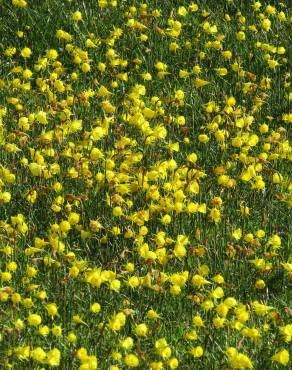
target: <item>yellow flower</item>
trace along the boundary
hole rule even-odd
[[[277,13],[276,12],[276,8],[274,6],[268,5],[267,5],[265,9],[265,12],[270,15],[273,14]]]
[[[52,304],[47,304],[46,308],[48,312],[48,315],[51,316],[56,316],[58,312],[58,309],[55,303],[50,303]]]
[[[58,54],[57,50],[53,49],[49,49],[47,52],[47,55],[48,59],[53,60],[57,59],[58,55]]]
[[[147,312],[147,318],[152,319],[150,320],[154,320],[160,317],[159,316],[159,315],[155,310],[151,309]]]
[[[68,129],[68,133],[74,133],[79,131],[82,130],[83,124],[82,120],[77,120],[77,119],[70,122]]]
[[[75,323],[80,324],[85,324],[85,322],[83,320],[80,316],[81,315],[76,314],[78,315],[73,315],[73,316],[72,318]]]
[[[257,301],[253,301],[255,302],[252,302],[252,307],[256,314],[262,316],[262,315],[266,315],[269,311],[273,309],[273,307],[262,304]]]
[[[12,274],[10,272],[6,271],[2,272],[1,273],[0,278],[3,282],[8,281],[10,281],[12,278]]]
[[[112,212],[113,216],[118,217],[122,216],[123,215],[123,211],[121,207],[119,206],[115,206],[117,207],[114,207]]]
[[[283,176],[279,173],[277,172],[273,174],[273,183],[275,184],[279,184],[283,182]]]
[[[222,288],[220,287],[215,288],[210,294],[210,297],[214,299],[215,297],[215,299],[219,299],[223,297],[224,297],[224,292]]]
[[[48,352],[47,353],[46,363],[50,366],[55,367],[59,366],[61,357],[61,352],[56,348],[54,348]]]
[[[22,49],[20,54],[22,54],[20,55],[24,58],[29,58],[31,56],[32,52],[30,48],[26,47]]]
[[[241,205],[240,208],[240,213],[244,216],[246,216],[250,214],[250,209],[249,207],[245,205]]]
[[[266,285],[264,281],[265,280],[259,279],[258,279],[255,284],[255,287],[258,289],[264,289]]]
[[[121,284],[120,280],[116,279],[115,279],[111,281],[110,284],[110,290],[112,290],[118,292],[119,292],[121,285]]]
[[[215,317],[217,318],[213,318],[212,322],[214,327],[217,328],[223,328],[226,320],[224,317]]]
[[[21,295],[18,293],[13,293],[11,297],[12,302],[15,304],[20,302],[21,300]]]
[[[228,74],[228,70],[225,68],[215,68],[215,70],[218,76],[224,76]]]
[[[225,59],[230,60],[232,57],[232,52],[229,50],[225,50],[227,51],[222,51],[222,55]]]
[[[234,230],[232,234],[232,237],[237,240],[240,240],[242,236],[242,232],[240,228],[239,228],[235,230]]]
[[[167,362],[168,366],[172,369],[174,369],[178,368],[179,364],[179,360],[178,362],[177,358],[172,358]]]
[[[280,12],[279,12],[277,16],[278,18],[281,22],[286,20],[286,16],[284,12],[282,11]]]
[[[80,271],[78,267],[74,265],[70,268],[69,273],[69,275],[74,278],[76,278],[79,274]]]
[[[124,358],[124,363],[128,366],[132,368],[133,367],[138,367],[139,365],[139,360],[137,356],[133,354],[127,354]]]
[[[122,348],[126,350],[130,350],[133,347],[134,343],[133,339],[131,337],[127,337],[123,339],[122,339],[119,344],[121,347]]]
[[[281,264],[286,271],[291,272],[292,272],[292,263],[286,262],[288,263],[281,263]]]
[[[47,123],[47,117],[46,112],[42,111],[39,111],[38,113],[37,111],[36,118],[39,122],[40,123],[44,125],[48,124]]]
[[[50,332],[50,331],[49,327],[45,325],[46,326],[43,326],[39,327],[38,332],[39,334],[43,336],[47,336]]]
[[[31,356],[33,360],[40,362],[44,362],[43,361],[46,357],[46,353],[41,347],[37,347],[32,350],[31,349],[30,356]]]
[[[220,274],[215,275],[212,279],[212,280],[218,284],[223,284],[225,280],[224,281],[224,277]]]
[[[42,321],[42,319],[40,315],[36,314],[30,314],[28,317],[28,323],[33,326],[39,326]]]
[[[236,35],[236,39],[239,41],[244,41],[246,37],[245,33],[243,31],[239,31]]]
[[[204,352],[203,348],[200,346],[196,346],[198,347],[193,347],[190,352],[193,356],[197,358],[202,356]]]
[[[209,85],[209,82],[205,80],[197,78],[196,78],[194,82],[195,86],[195,87],[199,88],[207,85],[208,83]]]
[[[252,369],[253,366],[251,360],[246,355],[242,354],[237,354],[235,357],[230,360],[230,365],[236,369],[246,369],[244,368]]]
[[[236,103],[236,99],[232,96],[231,96],[227,98],[226,101],[226,105],[230,106],[234,106]]]
[[[5,192],[1,193],[0,191],[0,204],[2,203],[6,204],[4,203],[9,203],[11,199],[11,194],[9,192]]]
[[[197,315],[193,317],[192,320],[193,324],[198,327],[200,327],[204,326],[204,323],[202,319],[199,315]]]
[[[205,300],[201,303],[202,310],[203,309],[205,311],[209,311],[213,309],[214,305],[214,304],[211,300],[207,299]]]
[[[77,341],[77,337],[73,332],[69,332],[71,333],[68,333],[67,338],[70,343],[75,343]]]
[[[275,69],[278,65],[279,67],[279,65],[278,61],[277,61],[273,59],[268,59],[267,64],[268,62],[268,67],[271,69]]]
[[[86,73],[90,71],[91,69],[91,67],[89,63],[85,62],[86,63],[82,63],[81,68],[84,73]]]
[[[64,220],[60,222],[59,227],[62,232],[68,232],[71,228],[71,226],[69,222],[65,220]]]
[[[226,317],[228,313],[230,307],[225,303],[219,303],[221,304],[217,305],[216,309],[215,309],[217,313],[220,317]]]
[[[180,6],[178,9],[177,14],[178,12],[178,15],[185,17],[187,14],[187,10],[184,6]]]
[[[212,208],[209,213],[209,215],[208,215],[210,219],[216,223],[218,223],[219,222],[221,218],[220,211],[216,208]]]
[[[261,23],[261,25],[264,31],[268,32],[270,30],[271,26],[271,22],[268,18],[264,18]]]
[[[292,335],[292,324],[288,324],[288,325],[280,327],[279,330],[285,342],[288,343],[291,341]]]
[[[90,306],[90,311],[94,313],[99,313],[101,309],[101,307],[99,303],[96,302],[94,303]]]
[[[77,22],[81,20],[82,19],[82,15],[80,11],[74,11],[76,12],[72,13],[72,19]]]
[[[79,223],[80,215],[78,213],[72,212],[71,212],[68,217],[68,221],[70,224],[71,225],[77,225]]]
[[[174,52],[179,49],[179,45],[175,42],[171,42],[169,45],[169,49],[170,51],[174,51]]]
[[[147,336],[148,332],[148,326],[147,328],[146,324],[142,323],[143,324],[138,324],[135,329],[135,333],[138,335],[136,336],[143,337]]]
[[[259,340],[260,336],[260,335],[259,331],[255,328],[246,328],[248,327],[244,328],[243,327],[242,334],[245,336],[249,338],[254,342],[257,342]]]
[[[27,359],[29,358],[30,354],[30,347],[28,346],[19,346],[14,349],[14,352],[18,359],[22,360]]]
[[[21,8],[23,8],[27,7],[27,2],[24,0],[12,0],[12,2],[13,6]]]
[[[285,366],[288,365],[289,359],[290,358],[289,353],[286,349],[283,349],[272,356],[272,361],[274,361],[280,363],[280,364]]]
[[[51,330],[52,334],[56,336],[57,337],[61,336],[62,334],[62,330],[61,326],[57,325],[54,325]]]

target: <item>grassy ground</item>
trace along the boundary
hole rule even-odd
[[[279,369],[288,365],[291,336],[291,225],[291,123],[290,102],[291,98],[289,50],[291,30],[291,17],[287,1],[279,2],[216,1],[144,1],[41,1],[0,1],[0,369],[126,369],[130,368],[149,369]]]

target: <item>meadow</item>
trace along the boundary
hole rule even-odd
[[[291,220],[292,216],[291,141],[291,9],[288,1],[204,0],[200,1],[72,0],[1,0],[0,5],[0,369],[27,370],[66,369],[91,370],[147,369],[222,370],[244,369],[265,370],[288,369],[291,364],[292,314],[292,289]]]

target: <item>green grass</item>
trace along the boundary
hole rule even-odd
[[[190,6],[188,1],[145,1],[149,12],[141,17],[139,9],[140,2],[118,1],[118,6],[101,9],[97,1],[28,1],[27,8],[17,8],[8,0],[0,3],[0,328],[0,369],[49,369],[48,356],[39,362],[32,351],[40,346],[46,353],[56,347],[62,355],[57,369],[95,369],[86,365],[90,358],[80,355],[80,347],[98,359],[98,369],[130,369],[124,360],[127,353],[135,354],[139,360],[139,369],[159,369],[153,362],[162,361],[167,369],[171,358],[178,359],[178,369],[231,369],[249,367],[228,360],[226,349],[233,347],[250,358],[254,369],[279,369],[283,366],[270,358],[282,349],[289,349],[289,338],[285,341],[279,329],[291,323],[291,174],[290,119],[284,119],[289,112],[291,96],[289,55],[291,16],[287,1],[270,3],[277,11],[268,15],[264,1],[260,11],[254,11],[249,1],[199,1],[199,10],[180,17],[177,12],[179,6]],[[250,314],[240,330],[233,327],[238,321],[235,308],[230,309],[223,328],[214,328],[213,319],[217,316],[216,307],[228,297],[234,297]],[[143,104],[157,114],[148,120],[151,130],[160,125],[166,128],[167,136],[146,144],[153,132],[147,132],[136,119],[129,123],[128,116],[138,114],[147,119]],[[70,33],[72,49],[87,50],[91,72],[84,73],[68,49],[69,42],[57,39],[56,31],[60,29]],[[109,276],[99,288],[85,279],[96,268],[113,272],[121,285],[119,292],[111,290]],[[62,335],[41,336],[26,320],[31,312],[42,316],[42,325],[62,326]],[[241,173],[254,163],[265,184],[264,189],[252,189],[255,176],[248,182],[241,180]],[[48,124],[42,126],[36,118],[27,131],[19,127],[18,119],[40,111],[47,112]],[[33,161],[49,168],[57,162],[61,170],[51,176],[33,176],[29,168]],[[66,234],[51,229],[66,219],[71,211],[80,214],[79,222]],[[188,270],[189,276],[178,295],[171,294],[172,282],[163,279]],[[37,65],[50,48],[58,52],[59,66],[49,60],[46,68],[38,71]],[[214,308],[206,312],[201,305],[219,285],[224,289],[224,298],[213,298]],[[113,316],[123,310],[127,315],[126,323],[119,331],[112,330],[108,325]],[[156,234],[161,231],[165,232],[167,263],[160,262]],[[178,235],[187,235],[186,255],[179,259],[173,252]],[[157,353],[154,342],[164,337],[173,352],[165,359]],[[209,218],[213,197],[221,197],[220,222],[214,222]],[[207,284],[199,289],[192,282],[193,275],[201,274],[201,265],[208,265]],[[167,34],[169,17],[183,23],[182,33],[175,38]],[[239,148],[232,144],[233,137],[256,134],[259,142],[253,146],[249,140]],[[110,118],[108,131],[99,141],[92,140],[92,130]],[[219,168],[236,182],[231,188],[218,184]],[[60,136],[75,118],[83,121],[82,130]],[[242,334],[243,328],[257,328],[261,338],[255,342]],[[48,242],[41,250],[29,256],[29,247],[34,246],[36,237]],[[128,194],[119,193],[116,186],[122,175],[127,175]],[[169,74],[160,80],[155,65],[158,61],[166,63]],[[28,227],[23,234],[11,217],[22,214]],[[206,204],[207,212],[188,212],[186,206],[191,203]],[[27,80],[11,69],[18,66],[32,70],[33,75]],[[267,314],[257,315],[254,301],[273,307]],[[272,264],[270,269],[258,269],[250,262],[256,258]],[[147,324],[149,334],[140,338],[135,332],[136,324]],[[130,17],[146,25],[143,30],[133,29],[126,25]],[[105,54],[112,47],[117,53],[118,64],[113,66]],[[232,96],[237,100],[231,113],[224,111],[226,98]],[[58,306],[58,315],[50,318],[45,307],[50,302]],[[128,336],[135,342],[132,349],[122,349],[119,342]],[[143,256],[138,247],[146,242],[156,255]],[[255,119],[251,124],[240,127],[234,122],[248,115]],[[269,32],[262,29],[259,13],[272,21]],[[92,147],[100,148],[104,158],[95,161],[90,157]],[[140,286],[132,289],[126,284],[130,276],[140,277]],[[177,190],[183,190],[182,211],[171,209],[179,197]],[[214,35],[204,31],[202,24],[207,21],[219,29]],[[201,315],[206,325],[196,329],[192,321],[194,315]],[[203,357],[195,358],[189,351],[198,345],[204,349]],[[109,100],[115,108],[115,112],[106,112],[101,105],[102,100]],[[50,208],[60,194],[64,199],[59,212]],[[114,161],[112,179],[105,169],[105,162],[108,158]],[[195,329],[199,338],[193,343],[185,338],[186,333]],[[99,97],[97,91],[103,84],[111,93],[107,98]],[[223,35],[220,48],[206,47],[219,35]],[[102,227],[97,233],[90,229],[90,221],[98,219]],[[124,33],[111,44],[112,31],[120,27]],[[145,86],[145,95],[131,94],[137,84]],[[194,82],[197,77],[210,82],[202,88],[196,88]],[[192,193],[188,187],[196,177],[200,192]],[[135,213],[149,210],[149,219],[137,220]],[[33,50],[30,58],[24,59],[20,53],[25,46]],[[70,15],[78,9],[82,14],[82,20],[75,23]],[[55,251],[53,239],[64,242],[64,251]],[[100,302],[101,310],[97,315],[89,310],[94,302]],[[205,105],[212,100],[217,105],[216,111],[206,112]],[[246,41],[236,40],[236,33],[245,27]],[[122,206],[124,216],[113,217],[113,207]],[[177,168],[164,170],[163,163],[176,160]],[[281,247],[270,244],[273,234],[281,237]],[[64,83],[65,91],[61,92],[53,85],[56,78]],[[41,136],[44,131],[53,132],[52,140],[46,143]],[[150,308],[159,313],[157,321],[146,317]],[[26,196],[32,189],[37,192],[36,202],[30,202]],[[268,67],[267,59],[277,60],[280,64],[274,70]],[[245,204],[250,208],[250,214],[243,217],[239,208]],[[194,151],[199,159],[194,165],[186,157]],[[224,277],[224,284],[216,283],[211,279],[219,273]],[[96,48],[86,48],[85,42],[89,38],[98,44]],[[84,103],[84,93],[92,89],[96,94]],[[218,76],[214,68],[227,68],[228,75]],[[163,224],[160,219],[168,213],[172,218],[171,224]],[[74,166],[79,178],[70,178],[67,171]],[[152,81],[144,81],[140,75],[146,71],[152,75]],[[174,122],[177,116],[185,116],[185,124],[181,126]],[[135,272],[125,271],[127,262],[135,263]],[[28,277],[27,266],[37,269],[35,277]],[[175,52],[169,50],[170,42],[177,42],[180,48]],[[8,102],[9,97],[18,98],[22,108]],[[3,168],[15,175],[15,181],[10,183]],[[265,89],[262,78],[271,78],[271,88]],[[66,337],[72,331],[78,340],[71,344]],[[183,90],[184,98],[177,101],[174,96],[177,90]],[[243,237],[237,240],[231,235],[238,227]],[[128,18],[125,14],[133,5],[138,11]],[[192,74],[192,67],[201,65],[201,75]],[[217,136],[219,129],[225,136],[223,148]],[[5,191],[12,195],[9,203],[1,200]],[[205,144],[198,139],[201,134],[208,134],[209,141]],[[222,50],[233,52],[230,61],[223,57]],[[182,68],[191,74],[185,79],[178,76]],[[72,278],[72,266],[79,266],[79,275]],[[19,293],[22,301],[13,304],[13,293]],[[53,189],[57,180],[63,187],[59,194]],[[71,317],[78,314],[85,323],[75,323]],[[265,287],[259,290],[254,283],[264,279]],[[266,134],[259,129],[264,122],[270,127]],[[62,120],[62,114],[71,111],[71,120]],[[278,172],[283,179],[277,185],[273,178]],[[9,57],[6,50],[12,46],[17,52]],[[97,67],[100,62],[107,64],[102,74]],[[168,144],[179,143],[179,151],[172,150]],[[26,298],[32,298],[33,307],[25,307]],[[121,360],[114,359],[111,352],[121,352]],[[6,245],[12,246],[12,255],[4,253]],[[161,17],[152,16],[153,9],[161,10]],[[283,10],[287,19],[280,22],[278,15]],[[273,48],[285,47],[285,54],[279,54]],[[211,130],[210,122],[219,122],[218,129]],[[263,238],[255,235],[260,228],[266,232]],[[149,286],[142,278],[148,275],[153,280]],[[144,43],[139,39],[142,32],[149,37]],[[37,298],[40,291],[46,291],[46,299]],[[5,273],[10,268],[12,276],[5,282]],[[30,81],[30,89],[22,89],[21,84]],[[120,235],[113,234],[112,227],[120,227]],[[80,76],[76,82],[70,76],[74,71]],[[123,147],[121,141],[130,138],[130,145]],[[251,89],[244,94],[245,84],[251,82]],[[101,182],[95,177],[99,172],[105,174]],[[22,320],[23,328],[15,326],[16,319]],[[124,234],[129,228],[134,232],[131,238]],[[265,43],[268,50],[258,47],[256,43]],[[142,239],[143,226],[147,226],[148,232]],[[160,103],[153,104],[152,97],[159,97]],[[13,260],[18,270],[8,267]],[[41,78],[45,85],[43,91],[39,88]],[[253,233],[253,241],[246,240],[249,233]],[[16,31],[24,31],[24,37],[17,36]],[[128,81],[119,75],[128,72]],[[204,248],[204,254],[199,256],[198,248]],[[234,70],[236,61],[240,66],[239,71]],[[184,47],[186,42],[192,43],[190,48]],[[254,24],[256,31],[248,29]],[[256,99],[263,99],[260,106]]]

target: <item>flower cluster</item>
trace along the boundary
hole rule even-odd
[[[174,2],[103,0],[86,2],[49,0],[42,2],[7,0],[2,7],[0,57],[0,369],[149,369],[277,369],[290,363],[292,333],[291,310],[288,306],[292,275],[292,263],[289,240],[292,199],[290,127],[292,120],[289,104],[292,97],[289,66],[288,43],[291,20],[285,1],[272,5],[257,1],[236,3],[232,0],[220,2]]]

